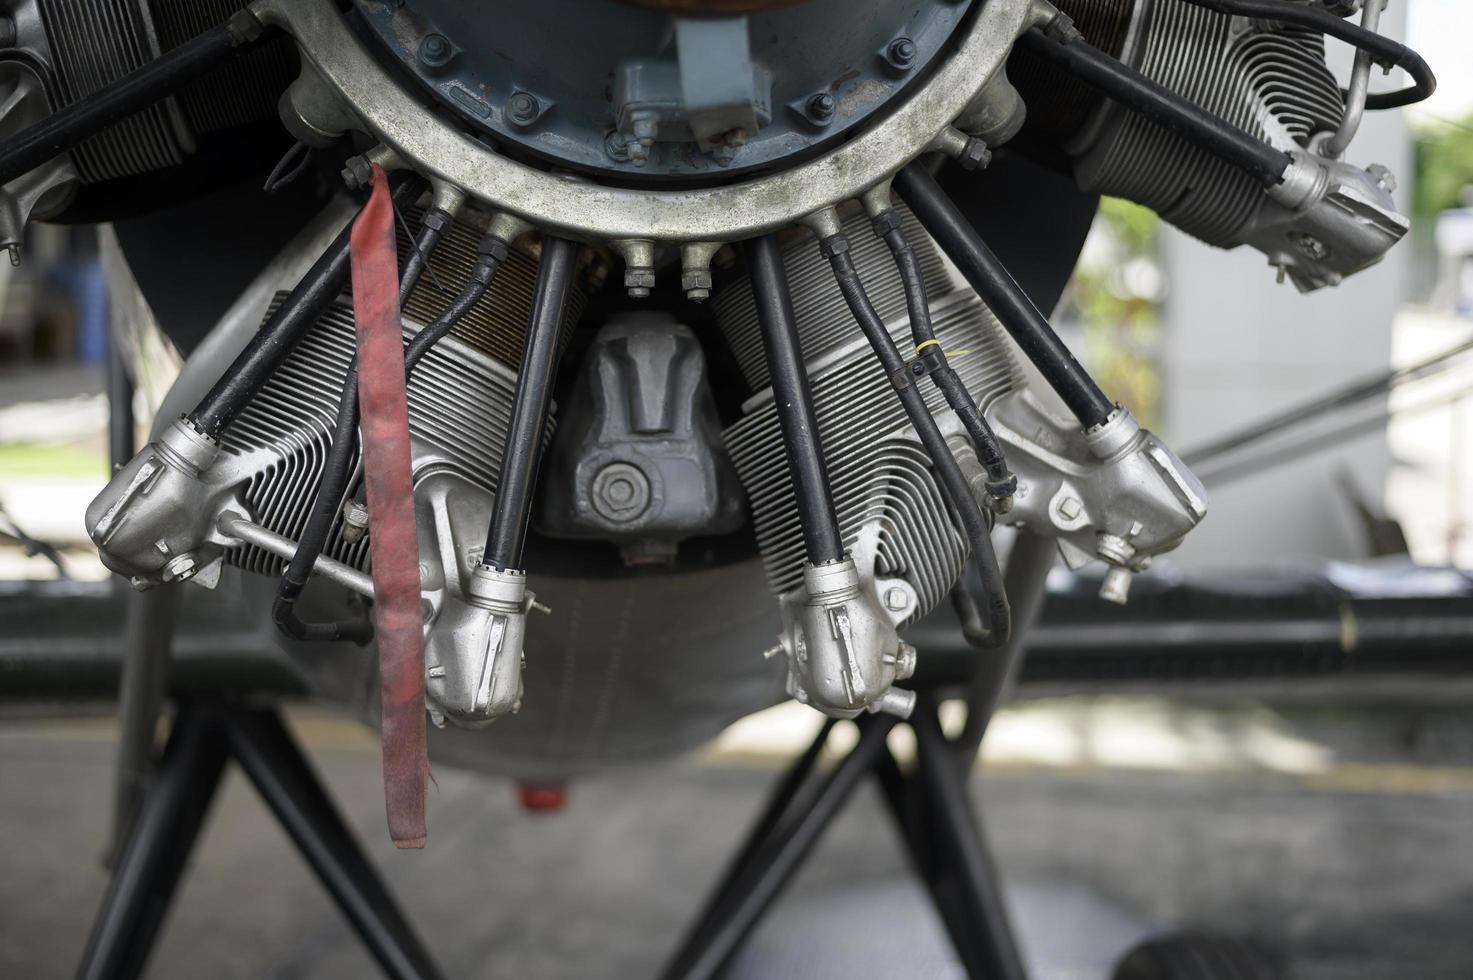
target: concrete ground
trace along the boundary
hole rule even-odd
[[[1315,764],[1251,767],[1004,763],[972,783],[1009,886],[1009,900],[1034,977],[1096,980],[1141,935],[1169,926],[1207,927],[1248,936],[1302,980],[1473,977],[1473,779],[1466,725],[1454,712],[1429,719],[1369,713],[1315,718],[1294,726],[1306,743],[1335,745]],[[291,715],[327,783],[451,977],[621,978],[654,975],[774,778],[777,758],[727,750],[576,783],[566,810],[548,815],[522,813],[508,783],[459,771],[437,771],[428,850],[396,854],[384,834],[376,748],[370,735],[315,708]],[[69,977],[106,881],[98,861],[110,812],[111,719],[0,723],[0,978]],[[243,779],[233,774],[210,819],[147,975],[158,978],[353,978],[376,975],[373,966]],[[827,835],[732,971],[737,978],[961,976],[873,789],[865,788]]]

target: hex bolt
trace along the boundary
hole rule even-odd
[[[541,112],[541,106],[536,97],[526,92],[515,92],[507,102],[507,112],[511,121],[519,125],[527,125],[536,121]]]
[[[900,70],[909,70],[914,64],[917,52],[916,46],[912,39],[903,36],[891,41],[886,50],[886,58],[892,66]]]
[[[622,524],[638,519],[649,508],[653,494],[648,478],[637,466],[621,462],[614,462],[606,465],[595,475],[589,488],[589,498],[594,510],[603,518],[611,523]]]
[[[606,136],[604,144],[607,155],[612,159],[619,162],[627,162],[630,158],[628,143],[624,135],[617,130],[609,132]]]
[[[1394,173],[1387,167],[1381,164],[1371,164],[1366,169],[1367,173],[1373,178],[1378,186],[1389,194],[1395,192],[1397,188],[1397,183]]]
[[[635,299],[643,299],[649,296],[655,284],[654,261],[654,242],[646,240],[630,240],[621,242],[617,245],[625,264],[624,283],[629,297]]]
[[[430,69],[439,69],[447,65],[454,55],[454,49],[450,42],[444,35],[437,33],[431,33],[424,36],[418,47],[418,58],[422,65]]]
[[[194,557],[190,553],[177,556],[165,565],[162,571],[163,582],[170,583],[177,581],[185,581],[193,577],[198,572],[198,566]]]
[[[811,97],[807,104],[807,113],[811,121],[821,125],[829,123],[836,112],[837,104],[832,95],[826,92],[822,92]]]
[[[369,516],[367,508],[364,504],[356,500],[350,499],[343,507],[343,524],[341,535],[343,541],[349,544],[355,544],[363,539],[369,526]]]
[[[712,276],[710,270],[711,258],[720,247],[720,243],[697,243],[686,243],[682,248],[682,288],[689,300],[696,302],[702,302],[709,298],[712,285]]]
[[[973,171],[987,168],[992,160],[992,154],[984,141],[976,138],[969,138],[964,145],[961,152],[957,157],[957,162],[964,170]]]
[[[356,156],[347,160],[341,173],[345,184],[350,190],[355,190],[369,185],[372,180],[372,166],[364,156]]]

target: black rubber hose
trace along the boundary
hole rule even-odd
[[[784,438],[785,448],[804,538],[808,563],[816,565],[842,560],[845,554],[828,478],[821,441],[779,243],[773,234],[745,242],[744,253],[752,284],[776,406]]]
[[[892,185],[995,315],[1020,348],[1086,429],[1106,423],[1116,408],[1056,334],[1048,322],[963,215],[922,165],[912,163],[898,173]]]
[[[931,373],[931,378],[962,423],[988,475],[988,492],[996,501],[1011,497],[1016,488],[1017,480],[1010,470],[1000,443],[966,387],[950,365],[935,335],[922,269],[896,213],[887,209],[873,219],[874,230],[888,245],[902,278],[911,328],[917,354],[930,351],[930,356],[939,358],[941,367]]]
[[[1438,80],[1422,56],[1401,43],[1338,17],[1323,8],[1280,0],[1184,0],[1188,3],[1223,14],[1241,16],[1303,26],[1342,41],[1370,54],[1375,62],[1384,66],[1396,66],[1406,71],[1413,81],[1412,87],[1391,92],[1371,94],[1367,99],[1365,108],[1375,110],[1397,108],[1424,101],[1435,92]]]
[[[939,480],[961,521],[983,586],[987,608],[979,639],[985,645],[1002,645],[1010,635],[1010,609],[987,519],[974,497],[962,472],[917,386],[912,382],[898,389],[897,394],[936,470]],[[829,259],[841,292],[857,322],[869,341],[887,376],[893,379],[903,376],[907,363],[869,299],[852,261],[847,238],[840,233],[820,242],[821,252]]]
[[[1247,173],[1267,188],[1280,184],[1293,159],[1286,153],[1258,139],[1155,82],[1106,53],[1088,44],[1075,31],[1066,40],[1035,27],[1019,37],[1019,43],[1126,106],[1198,147]]]
[[[201,433],[215,439],[260,389],[286,356],[315,324],[346,286],[351,272],[350,235],[355,216],[343,229],[244,348],[191,414],[188,421]],[[425,188],[425,180],[411,173],[397,172],[390,177],[395,208],[402,208],[413,202]]]
[[[0,187],[80,144],[108,126],[151,105],[221,65],[264,35],[264,27],[248,10],[165,53],[113,83],[61,109],[6,141],[0,153]]]
[[[512,416],[504,449],[493,513],[482,562],[498,571],[520,569],[536,480],[541,459],[547,416],[559,355],[559,336],[576,270],[577,244],[551,235],[543,237],[536,293],[514,399]]]
[[[399,303],[401,310],[425,269],[429,255],[435,248],[452,221],[451,215],[442,208],[435,207],[425,212],[421,220],[421,231],[411,251],[402,274],[399,295]]]
[[[273,608],[273,619],[283,632],[296,639],[316,641],[350,640],[364,644],[372,635],[367,622],[335,623],[307,623],[296,616],[294,608],[337,521],[355,453],[359,415],[357,365],[349,363],[319,490],[292,558],[282,576]],[[405,350],[406,382],[420,358],[460,320],[488,290],[497,269],[507,254],[507,244],[500,239],[487,237],[480,245],[480,257],[464,288],[448,308],[416,334]],[[429,237],[422,228],[420,245]],[[410,276],[408,264],[400,282]]]

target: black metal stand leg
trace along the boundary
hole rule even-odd
[[[229,758],[235,758],[385,972],[392,980],[439,980],[442,975],[332,803],[312,769],[275,712],[204,703],[181,705],[166,749],[124,845],[78,971],[78,980],[130,980],[140,975]]]
[[[140,975],[217,788],[227,756],[226,738],[218,721],[206,708],[182,707],[150,791],[139,808],[128,839],[121,852],[76,975],[81,980],[129,980]]]
[[[916,790],[914,777],[905,775],[891,753],[886,750],[877,761],[875,773],[917,874],[925,885],[952,942],[965,964],[976,958],[960,951],[973,941],[976,928],[958,897],[951,871],[938,846],[940,842],[932,839],[928,831],[928,815],[923,812],[923,800]]]
[[[115,772],[113,834],[109,847],[107,865],[112,867],[131,832],[133,821],[147,792],[157,758],[156,739],[157,726],[163,710],[170,656],[177,617],[179,584],[140,592],[129,592],[125,628],[126,643],[118,696],[118,742]]]
[[[1002,898],[999,877],[966,794],[966,775],[957,771],[955,746],[942,734],[933,700],[923,696],[909,722],[917,738],[917,764],[913,775],[903,773],[884,742],[896,720],[886,717],[860,718],[861,738],[851,753],[826,777],[811,786],[809,777],[834,722],[825,725],[823,732],[781,780],[722,879],[661,976],[665,980],[715,977],[724,969],[854,789],[864,772],[875,772],[919,874],[928,889],[969,976],[991,980],[1024,980],[1025,975]]]
[[[427,980],[443,976],[355,839],[279,717],[274,712],[231,709],[228,729],[233,755],[386,974],[395,980]]]
[[[920,811],[924,815],[926,835],[943,854],[950,872],[946,880],[969,927],[967,938],[957,944],[970,976],[997,980],[1023,980],[1026,976],[1003,900],[1000,877],[982,835],[981,824],[966,795],[965,780],[956,773],[952,748],[942,733],[933,704],[923,698],[910,721],[917,740],[916,788],[921,792]]]
[[[771,794],[759,816],[736,853],[730,860],[718,883],[713,889],[690,930],[687,946],[700,930],[715,919],[721,904],[731,892],[740,876],[747,871],[753,858],[768,841],[792,808],[793,801],[808,780],[836,723],[834,719],[828,719],[810,745],[786,772]]]
[[[680,978],[710,978],[718,975],[792,876],[813,845],[884,748],[886,735],[896,722],[890,715],[860,719],[861,737],[854,749],[820,784],[807,794],[791,793],[786,810],[793,810],[769,821],[770,813],[758,824],[769,828],[765,839],[757,842],[743,868],[728,877],[707,904],[707,912],[689,933],[661,976],[669,980]],[[780,790],[774,802],[784,796]]]

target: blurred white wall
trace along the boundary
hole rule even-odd
[[[1171,228],[1163,232],[1162,257],[1170,288],[1163,312],[1162,433],[1180,453],[1309,397],[1385,369],[1390,363],[1392,321],[1405,296],[1411,256],[1405,241],[1384,262],[1335,288],[1301,296],[1290,283],[1279,286],[1263,255],[1246,247],[1228,253],[1211,248]],[[1174,556],[1183,565],[1307,556],[1350,558],[1366,554],[1364,534],[1340,487],[1340,472],[1347,467],[1363,493],[1379,505],[1390,461],[1384,429],[1336,448],[1216,488],[1210,483],[1210,514]],[[1413,149],[1404,117],[1398,112],[1371,113],[1346,158],[1360,166],[1378,162],[1391,167],[1402,183],[1396,200],[1409,213]],[[1392,2],[1382,22],[1386,33],[1402,36],[1406,5]],[[1400,73],[1388,79],[1375,72],[1372,88],[1406,84]],[[1337,51],[1336,66],[1349,60]]]

